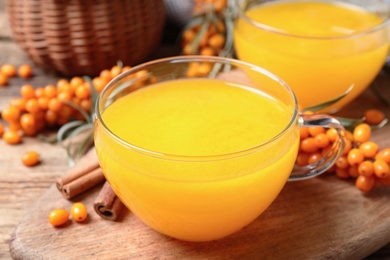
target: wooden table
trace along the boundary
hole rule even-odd
[[[55,178],[64,174],[69,168],[66,157],[65,151],[60,147],[56,145],[45,144],[33,138],[25,138],[23,144],[14,146],[7,145],[0,139],[0,259],[7,259],[11,258],[9,251],[9,244],[13,233],[16,227],[37,200],[54,182]],[[48,73],[34,66],[30,61],[11,39],[9,30],[4,12],[4,4],[5,0],[0,0],[0,64],[7,63],[18,65],[25,63],[32,65],[36,76],[27,82],[35,87],[40,86],[50,83],[55,83],[59,77]],[[9,99],[18,95],[19,87],[27,81],[15,78],[10,80],[10,85],[4,88],[0,88],[0,110],[7,106]],[[354,114],[355,109],[360,111],[365,107],[369,107],[372,103],[378,103],[373,93],[372,89],[368,89],[357,102],[355,102],[341,113]],[[21,155],[29,149],[38,150],[43,160],[42,164],[34,168],[27,168],[22,165],[20,161]],[[390,244],[375,252],[370,252],[366,259],[390,259]],[[380,76],[381,84],[390,84],[390,77],[387,75]],[[361,104],[362,100],[369,102]],[[364,241],[362,241],[362,247],[364,247]],[[390,89],[388,86],[387,90],[389,93]],[[356,116],[359,116],[356,111]]]

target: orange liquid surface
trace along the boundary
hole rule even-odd
[[[102,117],[105,124],[116,136],[130,144],[159,153],[186,156],[186,160],[171,160],[147,155],[134,149],[129,145],[122,145],[116,141],[98,124],[96,125],[95,144],[102,167],[108,180],[122,201],[144,222],[162,233],[181,239],[192,241],[205,241],[221,238],[238,230],[250,223],[268,207],[283,187],[292,169],[296,156],[298,144],[298,128],[294,125],[286,130],[284,135],[278,139],[273,144],[245,155],[221,160],[210,160],[210,156],[237,152],[253,147],[274,137],[286,128],[292,117],[292,111],[285,104],[262,93],[242,86],[229,84],[221,80],[196,79],[171,81],[157,84],[136,91],[116,101],[103,112]],[[194,159],[194,156],[205,156],[202,160]]]
[[[389,45],[385,29],[380,29],[371,33],[352,37],[381,23],[384,19],[359,7],[336,2],[298,1],[281,2],[277,1],[272,3],[258,6],[246,11],[245,15],[255,21],[278,30],[280,33],[271,32],[254,26],[242,19],[238,19],[234,32],[235,47],[239,58],[267,69],[276,74],[286,81],[294,91],[300,104],[304,107],[310,107],[330,100],[341,95],[351,86],[354,86],[349,95],[332,108],[337,110],[349,102],[362,92],[371,83],[382,67],[387,54]]]

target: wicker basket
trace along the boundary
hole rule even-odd
[[[165,19],[165,10],[163,0],[7,0],[7,12],[13,37],[18,44],[39,67],[56,71],[66,76],[97,75],[101,70],[110,68],[120,60],[126,65],[136,65],[149,57],[159,44],[162,36]]]

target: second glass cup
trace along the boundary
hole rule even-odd
[[[99,96],[96,109],[95,132],[95,145],[100,164],[108,181],[118,196],[130,210],[146,224],[165,235],[188,241],[207,241],[223,238],[241,229],[257,218],[276,198],[288,180],[299,180],[316,176],[331,167],[342,152],[344,143],[341,134],[330,153],[316,164],[301,168],[294,168],[299,145],[299,128],[309,126],[335,127],[339,130],[344,129],[336,119],[323,115],[299,115],[294,94],[283,80],[266,70],[238,60],[216,57],[183,56],[152,61],[135,67],[123,73],[110,82]]]
[[[234,43],[238,58],[265,68],[283,78],[296,94],[299,104],[305,108],[319,105],[348,93],[342,100],[323,111],[330,112],[337,111],[355,98],[367,88],[378,74],[384,63],[389,50],[390,30],[390,7],[381,0],[365,1],[355,0],[317,1],[288,0],[284,1],[266,0],[235,0],[238,14],[234,28]]]

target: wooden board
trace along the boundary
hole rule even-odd
[[[241,231],[222,240],[204,243],[191,243],[175,240],[159,234],[143,224],[129,210],[122,214],[118,222],[103,220],[93,212],[93,198],[97,195],[98,189],[75,199],[85,202],[91,215],[87,223],[81,224],[71,221],[66,227],[54,228],[48,223],[47,215],[50,210],[59,207],[70,208],[71,202],[62,198],[57,189],[53,186],[38,200],[16,229],[11,244],[11,256],[17,259],[74,259],[82,257],[90,257],[102,259],[158,258],[165,259],[211,259],[268,258],[317,259],[321,258],[340,259],[360,259],[384,246],[390,239],[390,209],[388,201],[390,197],[390,189],[386,187],[378,189],[366,196],[354,187],[352,182],[342,181],[331,175],[325,175],[306,181],[288,183],[272,206],[254,222]]]
[[[94,213],[92,203],[98,192],[98,188],[71,201],[64,200],[53,185],[31,208],[17,227],[13,235],[10,247],[11,256],[17,259],[78,259],[84,257],[103,259],[159,258],[164,259],[227,259],[248,258],[265,259],[269,258],[316,259],[320,258],[341,259],[362,259],[390,242],[390,187],[378,187],[368,194],[363,194],[354,185],[353,180],[341,180],[330,174],[324,174],[316,178],[304,181],[287,183],[278,198],[265,213],[244,229],[224,239],[205,243],[190,243],[176,240],[159,234],[143,224],[129,211],[123,214],[118,222],[103,220]],[[88,206],[90,217],[87,223],[81,224],[73,222],[62,228],[54,228],[48,223],[47,215],[50,210],[60,207],[69,208],[73,201],[82,201]],[[371,89],[340,113],[360,117],[365,109],[375,107],[383,109],[390,118],[390,107],[381,104]],[[390,124],[374,133],[373,140],[378,142],[382,147],[390,147]],[[387,83],[389,79],[387,75],[378,81],[383,96],[390,99],[390,90]]]

